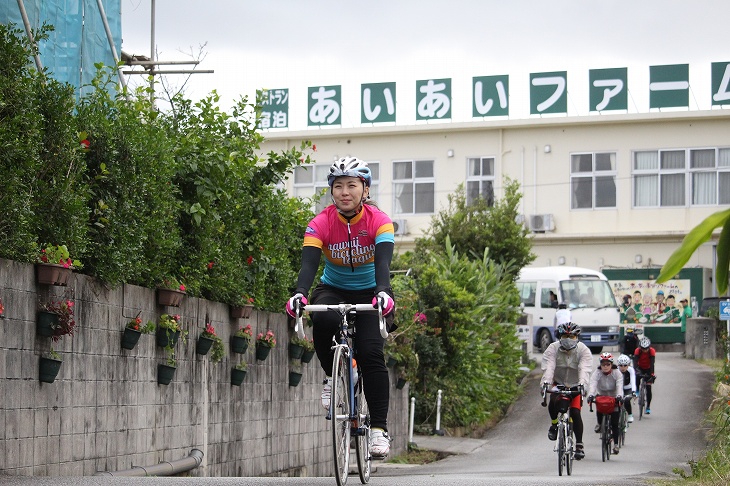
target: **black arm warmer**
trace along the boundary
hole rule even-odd
[[[388,242],[381,242],[376,245],[375,250],[375,257],[374,261],[375,265],[375,274],[376,286],[375,293],[386,290],[390,290],[390,265],[394,250],[394,243]]]
[[[302,252],[302,260],[301,267],[298,278],[296,292],[308,296],[309,290],[311,287],[318,269],[322,251],[320,248],[309,246],[304,246]]]

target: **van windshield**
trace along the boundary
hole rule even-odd
[[[568,308],[587,308],[616,307],[615,298],[607,281],[595,278],[582,278],[560,281],[560,288],[562,296],[561,301],[567,304]]]

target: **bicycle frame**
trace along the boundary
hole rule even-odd
[[[572,428],[572,420],[570,417],[570,406],[566,412],[558,412],[558,435],[554,449],[558,454],[558,470],[559,476],[562,476],[564,466],[568,475],[572,475],[572,466],[575,454],[574,440]],[[582,393],[582,386],[578,385],[578,390],[573,390],[562,385],[558,385],[552,389],[543,387],[542,398],[543,396],[542,406],[547,406],[547,394],[551,393],[570,397],[572,399]]]

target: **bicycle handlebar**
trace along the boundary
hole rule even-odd
[[[364,303],[358,304],[349,304],[345,303],[335,304],[311,304],[303,306],[299,306],[296,310],[296,319],[295,330],[300,338],[304,338],[303,312],[314,312],[335,311],[339,313],[343,316],[350,312],[378,313],[379,327],[381,336],[385,339],[388,335],[387,327],[383,313],[383,306],[382,299],[378,299],[378,309],[374,308],[371,304]]]
[[[558,394],[573,397],[583,394],[583,385],[579,385],[572,387],[566,387],[565,385],[561,385],[557,384],[553,388],[549,388],[547,384],[543,384],[542,391],[542,396],[543,400],[541,404],[543,407],[547,406],[547,394],[550,393]]]

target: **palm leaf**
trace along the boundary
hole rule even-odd
[[[683,267],[700,245],[709,240],[714,230],[730,221],[730,209],[717,212],[709,216],[701,222],[686,235],[678,249],[674,251],[662,268],[655,282],[660,283],[665,282],[677,274]],[[727,261],[726,259],[725,271],[727,276]],[[725,280],[725,286],[727,286],[727,278]]]
[[[726,220],[718,242],[717,249],[716,285],[719,295],[723,295],[727,291],[728,285],[728,274],[730,267],[730,218]]]

